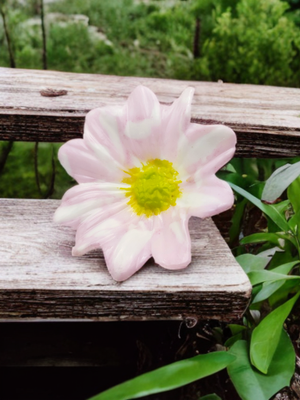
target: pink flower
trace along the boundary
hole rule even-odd
[[[228,184],[215,176],[216,171],[229,161],[234,154],[236,139],[234,132],[229,128],[222,125],[202,125],[191,123],[191,104],[194,88],[186,88],[179,98],[170,106],[161,105],[153,92],[145,87],[139,86],[131,93],[124,106],[109,106],[95,109],[87,113],[83,139],[74,139],[61,146],[59,153],[59,160],[66,170],[79,184],[66,192],[54,216],[55,221],[76,229],[76,243],[72,251],[73,256],[80,256],[93,249],[102,247],[108,269],[114,279],[118,281],[126,280],[144,265],[152,255],[156,263],[167,269],[179,269],[187,267],[191,260],[191,243],[188,228],[188,221],[191,216],[205,218],[229,209],[233,203],[233,194]]]

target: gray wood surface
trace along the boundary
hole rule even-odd
[[[61,142],[81,136],[85,115],[90,109],[108,104],[122,104],[133,89],[140,84],[144,84],[154,91],[162,103],[169,104],[189,85],[196,88],[192,108],[192,118],[194,122],[206,124],[215,123],[226,124],[234,129],[238,137],[237,156],[252,157],[292,157],[300,154],[300,89],[250,85],[242,85],[222,83],[196,82],[130,77],[124,77],[45,71],[25,70],[0,68],[0,140],[50,141]]]
[[[101,250],[92,252],[82,257],[71,257],[71,248],[74,244],[75,232],[68,228],[52,223],[53,214],[60,202],[56,200],[21,200],[1,199],[0,204],[0,320],[23,319],[65,319],[120,320],[180,320],[186,318],[232,320],[241,316],[249,300],[251,287],[247,277],[235,260],[211,219],[203,220],[194,218],[189,222],[192,241],[192,264],[182,271],[169,271],[155,265],[151,258],[141,271],[123,283],[116,283],[110,276],[106,269]]]

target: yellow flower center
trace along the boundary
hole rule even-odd
[[[124,189],[129,200],[128,204],[133,208],[137,215],[145,214],[148,218],[153,215],[157,215],[166,210],[171,206],[176,206],[176,201],[181,194],[179,186],[181,182],[178,178],[178,173],[173,167],[172,163],[166,160],[154,159],[155,160],[150,160],[140,168],[136,167],[125,171],[129,176],[129,177],[124,178],[122,182],[129,184],[130,188]]]

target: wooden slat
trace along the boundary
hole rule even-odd
[[[272,87],[266,86],[200,82],[179,81],[158,79],[81,74],[46,71],[24,70],[0,68],[0,140],[50,141],[59,142],[82,136],[84,117],[90,109],[108,104],[122,104],[133,89],[139,84],[144,84],[154,91],[162,103],[170,104],[188,85],[196,88],[192,109],[192,118],[194,122],[206,124],[215,123],[226,124],[234,129],[238,137],[237,156],[254,157],[292,157],[300,154],[300,89]],[[43,97],[40,92],[48,88],[67,91],[66,95],[55,97]]]
[[[55,225],[52,221],[54,210],[60,205],[58,200],[16,200],[2,199],[0,203],[0,230],[1,234],[0,249],[0,319],[18,319],[22,318],[37,319],[57,318],[65,319],[126,320],[178,320],[185,318],[233,320],[241,315],[249,301],[251,286],[247,277],[235,260],[211,219],[201,220],[194,218],[190,221],[190,227],[192,242],[192,263],[188,268],[180,271],[169,271],[155,265],[152,258],[141,271],[123,283],[116,283],[107,272],[101,250],[92,252],[82,257],[71,257],[71,248],[74,244],[75,233],[68,228]]]

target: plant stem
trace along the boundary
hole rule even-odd
[[[8,50],[10,61],[10,67],[15,69],[16,65],[12,49],[9,31],[6,20],[6,16],[4,11],[3,6],[0,6],[0,11],[3,21],[4,30],[7,43]],[[13,146],[13,142],[12,140],[8,142],[8,143],[3,149],[0,156],[0,173],[2,172],[6,163],[9,154]]]
[[[13,146],[14,141],[9,141],[4,147],[0,155],[0,174],[3,170],[5,165],[9,154]]]
[[[196,20],[195,31],[194,35],[194,39],[193,52],[194,58],[199,58],[200,56],[200,39],[201,25],[201,21],[199,17],[197,17]]]
[[[42,197],[42,193],[40,185],[39,175],[38,168],[38,146],[39,142],[37,142],[35,143],[34,152],[34,165],[35,177],[36,183],[38,190],[40,196]]]
[[[300,260],[300,244],[298,236],[298,228],[297,226],[297,231],[291,235],[295,238],[295,240],[297,245],[297,249],[299,258]]]
[[[47,65],[47,46],[46,33],[44,19],[44,4],[43,0],[41,0],[40,4],[40,8],[41,26],[42,30],[43,48],[42,56],[43,58],[43,69],[46,70],[47,70],[48,66]]]
[[[34,165],[36,182],[39,194],[43,198],[48,198],[52,195],[54,190],[55,176],[55,168],[54,151],[52,146],[51,168],[52,167],[50,183],[48,188],[45,194],[43,194],[41,189],[39,176],[38,165],[38,146],[39,142],[36,142],[34,150]],[[40,7],[41,27],[42,31],[43,49],[42,53],[43,59],[43,70],[47,70],[48,67],[47,62],[47,41],[45,25],[44,18],[44,4],[43,0],[40,0]]]
[[[12,49],[11,43],[10,36],[6,20],[6,16],[2,5],[0,8],[0,11],[3,21],[4,30],[7,43],[10,61],[10,67],[12,68],[16,68],[16,65]]]

